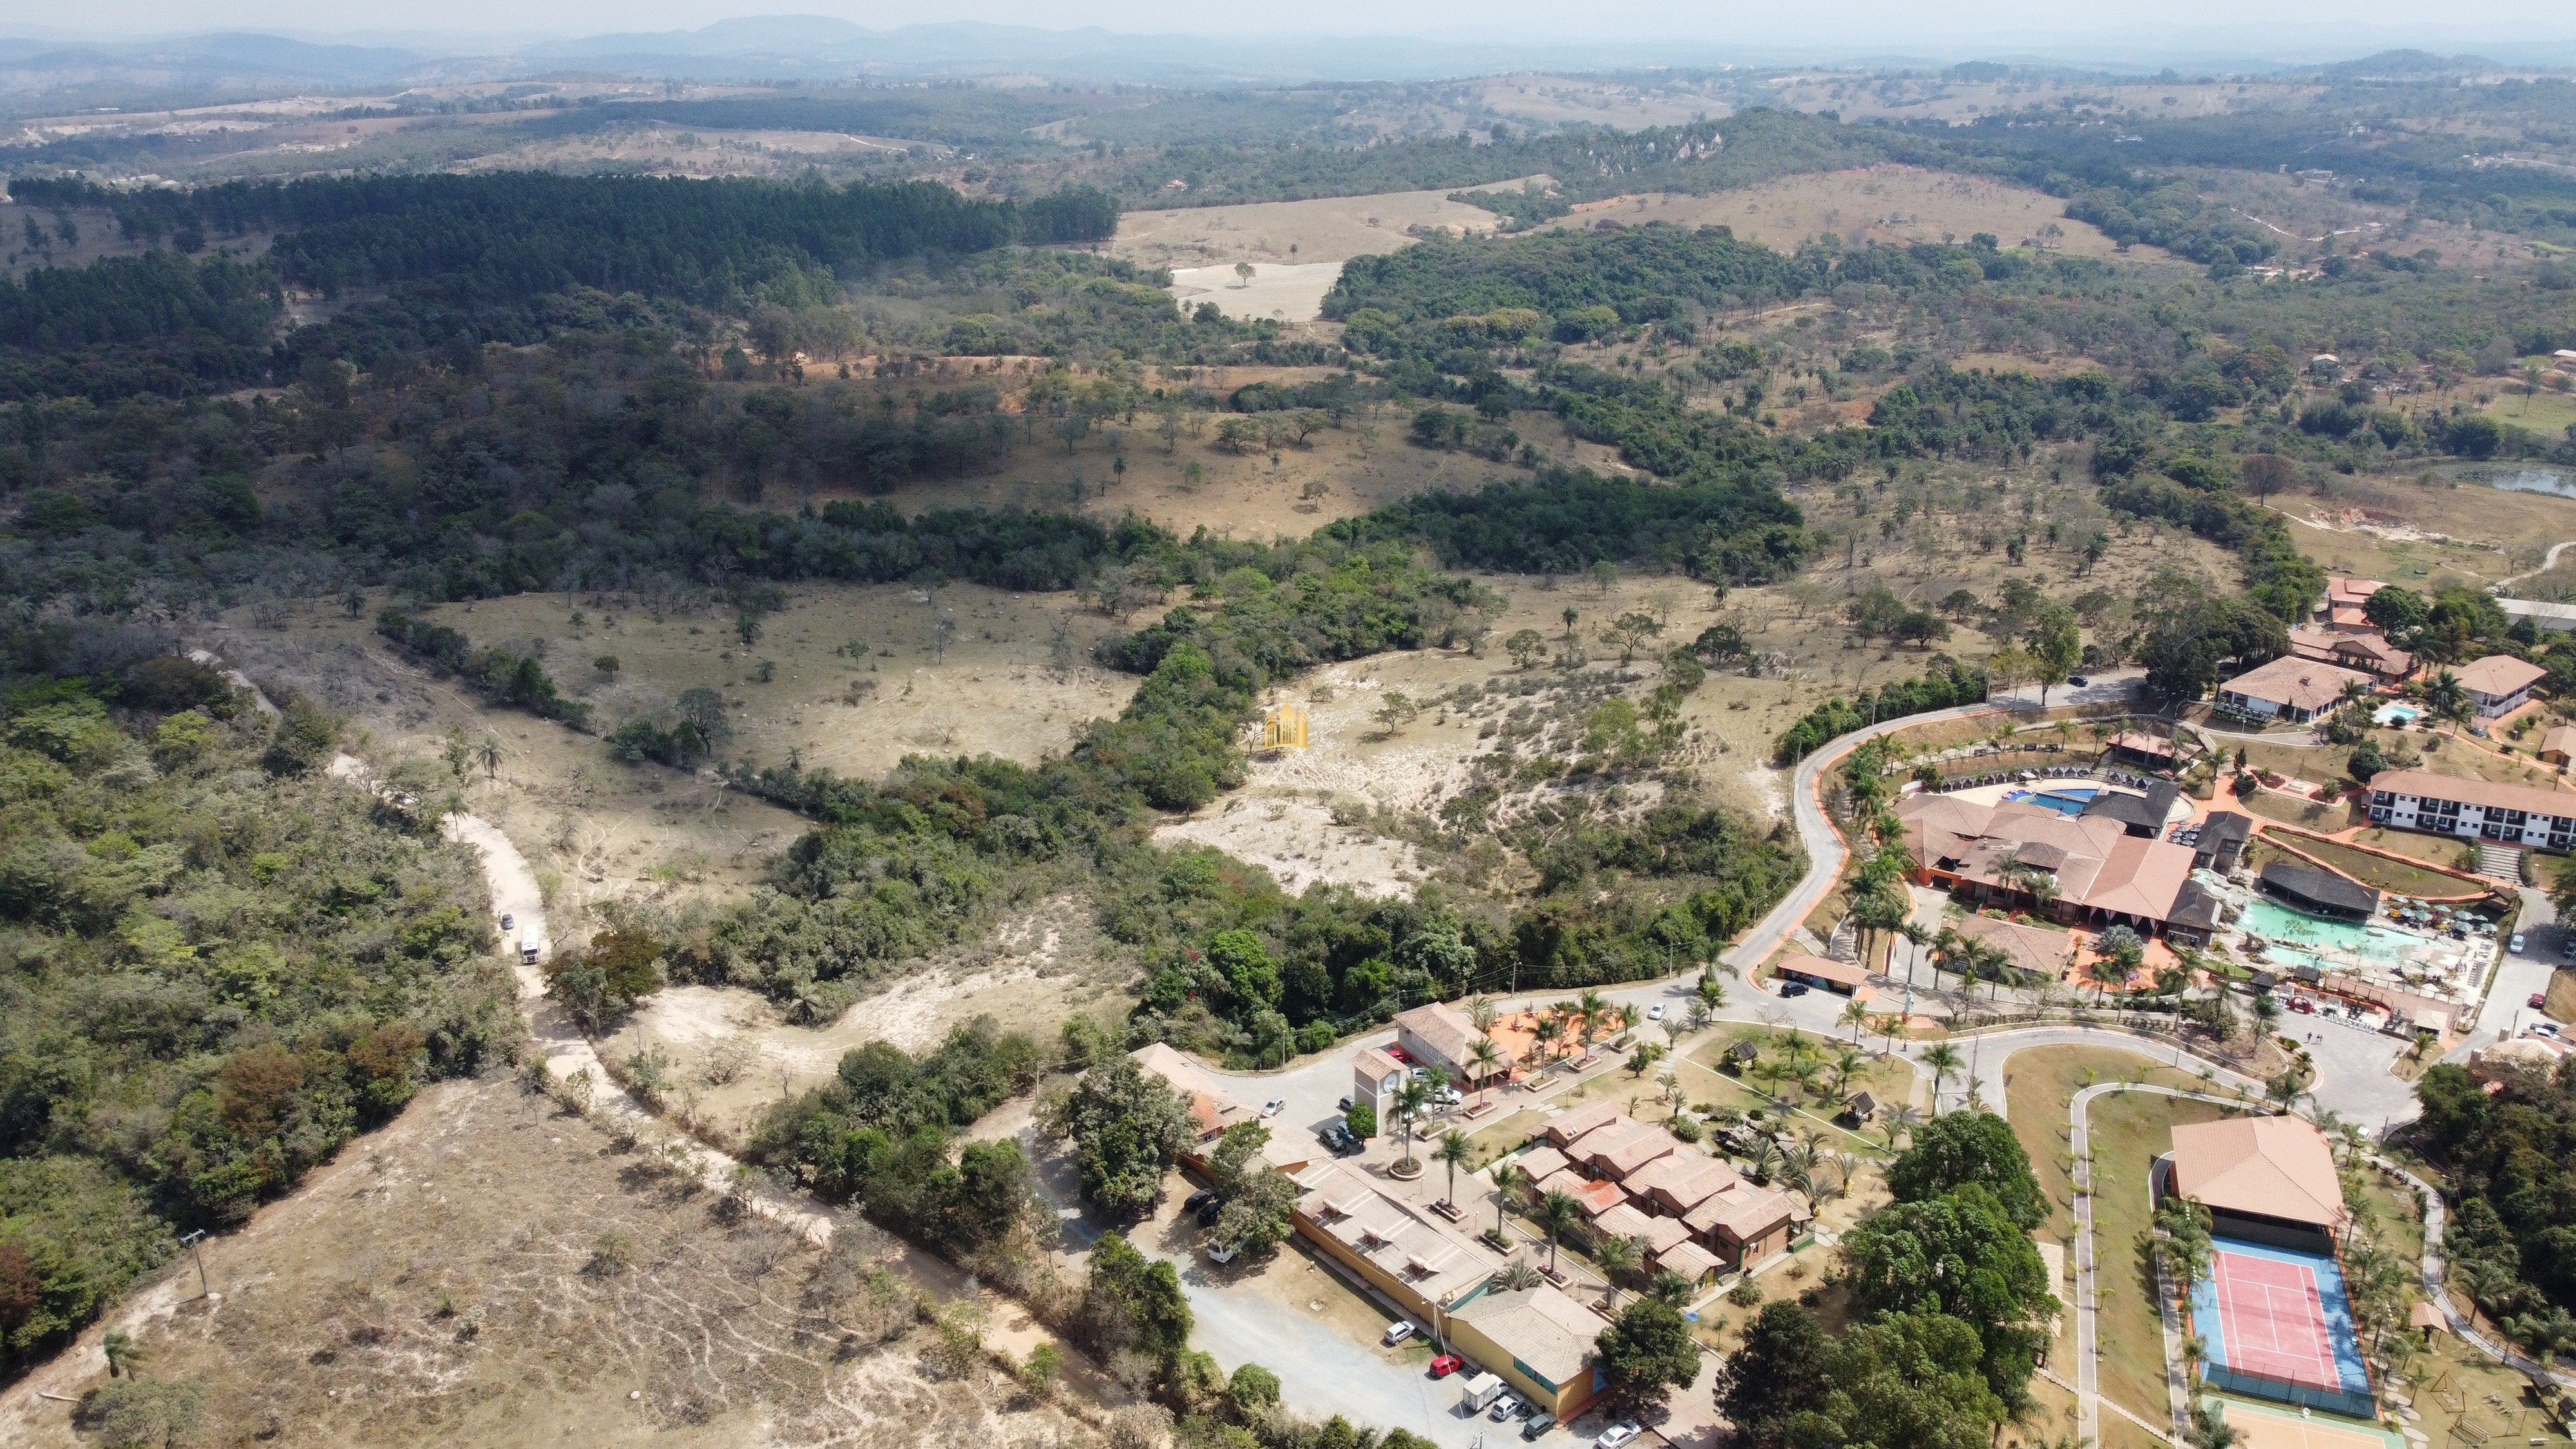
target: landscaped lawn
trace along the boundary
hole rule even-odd
[[[2462,896],[2479,893],[2480,887],[2451,875],[2387,859],[2334,842],[2301,837],[2286,839],[2283,843],[2375,890],[2416,897]],[[2279,858],[2296,859],[2284,853]]]
[[[2154,1423],[2164,1420],[2167,1397],[2161,1321],[2151,1263],[2139,1242],[2153,1223],[2148,1191],[2151,1161],[2170,1147],[2169,1130],[2174,1125],[2215,1120],[2230,1114],[2215,1104],[2137,1093],[2108,1094],[2093,1101],[2088,1116],[2095,1193],[2093,1207],[2099,1305],[2097,1331],[2101,1353],[2098,1381],[2101,1392]]]

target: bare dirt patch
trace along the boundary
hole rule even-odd
[[[672,1445],[935,1444],[1047,1445],[1088,1439],[1077,1402],[1025,1400],[985,1363],[945,1376],[924,1367],[914,1284],[879,1268],[909,1266],[881,1233],[845,1223],[832,1253],[757,1218],[728,1222],[709,1194],[681,1192],[592,1125],[503,1080],[433,1086],[394,1124],[315,1173],[305,1189],[205,1250],[214,1299],[175,1274],[35,1374],[0,1406],[0,1439],[23,1445],[75,1445],[66,1405],[32,1391],[76,1396],[106,1383],[97,1341],[106,1326],[125,1326],[148,1354],[152,1379],[202,1384],[213,1444],[263,1439],[356,1445],[443,1443],[498,1449],[569,1442]],[[1018,1314],[995,1305],[996,1339]]]

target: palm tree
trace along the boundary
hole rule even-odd
[[[1500,1276],[1500,1284],[1504,1289],[1523,1291],[1537,1287],[1543,1280],[1535,1267],[1526,1261],[1515,1257],[1505,1268]]]
[[[1479,992],[1469,1000],[1469,1014],[1471,1022],[1480,1034],[1490,1034],[1498,1015],[1497,1009],[1491,999]]]
[[[1611,1293],[1611,1304],[1614,1309],[1618,1306],[1618,1284],[1622,1275],[1636,1271],[1643,1263],[1644,1240],[1640,1238],[1605,1236],[1593,1245],[1592,1256],[1595,1264],[1601,1268]]]
[[[1861,1161],[1855,1154],[1847,1151],[1836,1151],[1832,1155],[1837,1177],[1835,1197],[1847,1198],[1852,1183],[1856,1177]]]
[[[1939,1093],[1945,1079],[1959,1070],[1963,1063],[1955,1047],[1946,1042],[1939,1042],[1925,1049],[1920,1058],[1921,1062],[1933,1070],[1935,1079],[1933,1098],[1933,1115],[1939,1116]]]
[[[2439,718],[2456,722],[2465,720],[2471,712],[2471,703],[2466,690],[2452,670],[2444,668],[2425,686],[2424,699],[2429,709]]]
[[[1924,948],[1938,941],[1938,935],[1909,918],[1895,928],[1896,934],[1906,940],[1912,949],[1909,953],[1906,980],[1910,988],[1913,980],[1912,974],[1915,961],[1922,953]]]
[[[1560,1017],[1552,1013],[1540,1013],[1534,1023],[1532,1029],[1536,1044],[1544,1054],[1553,1058],[1555,1043],[1564,1035],[1565,1023]]]
[[[1837,1018],[1839,1024],[1851,1026],[1855,1045],[1859,1039],[1862,1027],[1867,1024],[1870,1014],[1864,1002],[1856,996],[1848,1002]]]
[[[1865,1055],[1853,1048],[1846,1047],[1838,1051],[1833,1067],[1835,1082],[1834,1095],[1838,1098],[1848,1097],[1852,1079],[1864,1069],[1866,1062]]]
[[[1915,1125],[1922,1120],[1922,1114],[1909,1103],[1901,1103],[1888,1108],[1881,1125],[1891,1150],[1895,1150],[1900,1137],[1909,1136]]]
[[[1705,1000],[1694,1000],[1687,1009],[1687,1018],[1689,1029],[1694,1033],[1706,1030],[1714,1021],[1713,1012]]]
[[[1667,1055],[1677,1052],[1679,1041],[1692,1030],[1687,1022],[1680,1016],[1668,1014],[1661,1023],[1661,1029],[1667,1040]]]
[[[1470,1160],[1473,1154],[1472,1144],[1466,1134],[1453,1127],[1444,1133],[1435,1147],[1434,1158],[1448,1168],[1448,1195],[1443,1202],[1454,1208],[1455,1176],[1460,1165]]]
[[[1516,1164],[1506,1162],[1498,1164],[1490,1170],[1489,1177],[1497,1193],[1497,1222],[1495,1233],[1499,1239],[1505,1230],[1505,1211],[1515,1193],[1531,1183],[1527,1172]]]
[[[1488,1035],[1480,1035],[1469,1047],[1469,1057],[1476,1069],[1480,1100],[1494,1075],[1494,1069],[1502,1060],[1501,1050]]]
[[[497,766],[504,752],[496,736],[487,734],[480,745],[477,752],[480,759],[487,769],[487,779],[497,777]]]
[[[1396,1092],[1393,1104],[1403,1142],[1403,1156],[1397,1165],[1409,1169],[1419,1167],[1411,1151],[1417,1121],[1431,1103],[1435,1089],[1429,1077],[1416,1078],[1409,1076]]]
[[[111,1378],[134,1375],[137,1366],[146,1355],[125,1329],[108,1329],[104,1335],[101,1344]]]
[[[1588,1053],[1594,1040],[1600,1033],[1602,1019],[1609,1009],[1606,1000],[1598,990],[1586,989],[1579,996],[1576,1006],[1581,1018],[1579,1037],[1584,1051]]]
[[[1547,1233],[1549,1244],[1549,1274],[1556,1276],[1558,1246],[1563,1235],[1583,1221],[1583,1208],[1581,1202],[1569,1193],[1558,1190],[1545,1193],[1537,1205],[1537,1217]]]
[[[1769,1179],[1779,1164],[1782,1150],[1776,1140],[1768,1137],[1756,1137],[1752,1146],[1746,1154],[1747,1163],[1756,1178]]]
[[[1936,933],[1931,942],[1932,953],[1929,960],[1934,979],[1932,984],[1935,991],[1940,990],[1940,980],[1943,969],[1954,965],[1965,939],[1954,929],[1945,926]]]

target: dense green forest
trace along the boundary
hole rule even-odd
[[[167,639],[142,631],[52,623],[40,648],[19,633],[0,710],[0,810],[9,843],[0,863],[0,1225],[0,1372],[14,1372],[58,1346],[171,1251],[178,1230],[233,1226],[351,1138],[398,1113],[421,1080],[474,1071],[507,1052],[519,1033],[507,976],[494,965],[481,881],[468,852],[440,843],[430,821],[322,776],[338,726],[300,703],[266,716],[214,672],[170,654]]]
[[[2453,1209],[2445,1240],[2452,1278],[2516,1340],[2537,1352],[2576,1350],[2576,1214],[2567,1200],[2565,1164],[2576,1149],[2576,1077],[2563,1070],[2547,1081],[2510,1079],[2492,1095],[2461,1066],[2443,1065],[2429,1070],[2417,1088],[2423,1116],[2407,1130],[2408,1140],[2443,1170]]]

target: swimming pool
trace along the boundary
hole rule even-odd
[[[2064,816],[2077,816],[2102,792],[2097,786],[2064,786],[2043,791],[2018,789],[2005,793],[2002,803],[2028,805],[2053,810]]]
[[[2325,919],[2290,910],[2266,899],[2249,904],[2238,922],[2242,929],[2272,941],[2308,947],[2323,946],[2390,965],[2402,964],[2408,959],[2406,947],[2416,939],[2379,927]]]
[[[2421,710],[2415,706],[2401,703],[2392,703],[2377,710],[2372,717],[2374,723],[2383,726],[2412,724],[2421,717]]]

